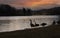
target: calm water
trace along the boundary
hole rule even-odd
[[[30,19],[31,19],[33,24],[35,24],[35,22],[41,26],[37,26],[39,27],[42,27],[41,23],[42,24],[43,23],[47,23],[47,25],[45,26],[47,26],[51,25],[54,20],[57,21],[59,20],[59,16],[16,16],[14,17],[0,17],[0,32],[9,31],[20,30],[28,28],[31,28],[30,23]]]

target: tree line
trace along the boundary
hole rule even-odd
[[[27,9],[23,8],[21,9],[17,9],[13,7],[9,6],[11,5],[1,4],[0,7],[0,16],[28,16],[33,15],[31,13],[31,9]]]
[[[34,10],[28,8],[16,9],[16,8],[6,4],[0,4],[0,16],[26,16],[39,15],[60,15],[60,7],[56,7],[48,9],[46,9]]]

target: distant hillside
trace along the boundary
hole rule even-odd
[[[30,29],[21,30],[10,32],[8,32],[0,33],[0,38],[60,38],[60,25],[51,25],[53,26],[44,27],[40,28]]]
[[[37,15],[60,15],[60,7],[56,7],[48,9],[43,9],[35,11],[34,14]]]

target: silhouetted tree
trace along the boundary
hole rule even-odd
[[[17,9],[17,15],[22,16],[23,16],[23,12],[22,9]]]
[[[26,9],[25,8],[21,9],[23,10],[23,15],[26,16]]]
[[[27,9],[27,14],[28,16],[32,15],[31,9]]]
[[[12,16],[16,15],[16,9],[15,8],[10,6],[11,5],[1,4],[0,7],[0,16],[11,16],[12,14]]]

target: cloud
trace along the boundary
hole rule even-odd
[[[51,0],[45,0],[47,1],[43,0],[22,0],[24,1],[20,0],[16,0],[15,2],[11,3],[12,4],[17,5],[30,7],[38,5],[42,5],[43,3],[43,5],[47,4],[51,4],[55,2]]]
[[[53,3],[55,7],[55,4],[60,5],[60,0],[0,0],[0,4],[4,3],[2,4],[8,4],[15,7],[19,8],[20,7],[26,7],[35,8],[43,6],[42,7],[49,5],[51,5],[52,7]]]

